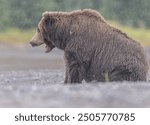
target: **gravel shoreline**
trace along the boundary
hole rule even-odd
[[[134,107],[150,107],[150,82],[126,82],[118,83],[120,82],[106,83],[86,83],[75,85],[63,85],[65,65],[63,58],[63,52],[58,50],[53,50],[51,54],[44,54],[44,47],[36,48],[33,49],[29,46],[9,46],[0,44],[0,103],[0,107],[57,107],[103,107],[107,107],[111,108],[116,107],[116,108],[123,107],[127,108]],[[150,49],[146,47],[146,51],[147,53],[149,59],[150,57]],[[150,79],[150,73],[147,78]]]

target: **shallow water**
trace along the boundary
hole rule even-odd
[[[63,84],[64,76],[64,70],[63,51],[54,50],[51,54],[45,54],[43,48],[33,48],[21,46],[19,47],[11,46],[7,46],[1,45],[0,50],[0,107],[150,107],[150,82],[139,82],[133,83],[129,82],[115,83],[117,82],[107,83],[87,83],[71,85],[71,84],[67,85]],[[150,78],[150,75],[147,76]]]

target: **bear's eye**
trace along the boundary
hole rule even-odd
[[[38,27],[37,30],[38,34],[40,31],[40,29]]]

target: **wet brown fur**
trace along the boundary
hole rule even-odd
[[[145,81],[148,70],[148,66],[144,52],[144,51],[140,44],[126,35],[126,34],[119,30],[109,25],[104,19],[97,11],[89,9],[85,9],[83,10],[79,10],[71,12],[45,12],[40,22],[38,27],[39,27],[43,36],[44,41],[48,46],[52,48],[56,47],[64,51],[65,55],[66,67],[65,83],[81,83],[83,79],[88,82],[93,80],[102,81],[106,81],[105,74],[107,74],[109,81],[125,81],[123,80],[132,81]]]

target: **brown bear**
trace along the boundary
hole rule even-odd
[[[70,12],[47,12],[43,13],[43,16],[41,20],[38,25],[37,32],[30,42],[31,46],[38,46],[44,43],[46,44],[46,52],[50,52],[54,47],[56,47],[64,51],[66,66],[65,83],[81,83],[84,79],[86,82],[90,82],[93,80],[104,82],[105,81],[145,81],[147,74],[148,70],[148,66],[143,48],[140,44],[131,38],[121,31],[109,25],[104,19],[101,14],[94,10],[88,9],[84,9],[82,10],[78,10]]]

